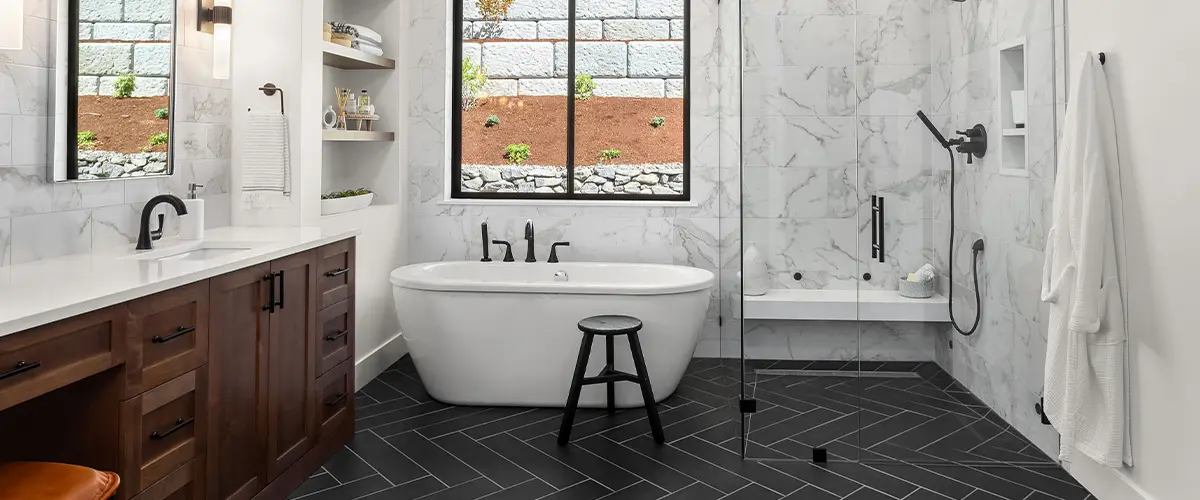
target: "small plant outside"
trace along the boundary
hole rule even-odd
[[[166,108],[159,108],[154,111],[156,118],[166,120],[169,116],[169,110]]]
[[[358,189],[353,189],[341,191],[334,191],[327,193],[321,195],[321,199],[327,200],[328,199],[337,199],[372,194],[371,190],[364,188],[356,188]]]
[[[489,128],[497,126],[500,124],[500,120],[498,116],[493,114],[494,115],[489,115],[485,123],[485,127],[489,127]]]
[[[621,151],[616,149],[607,149],[601,151],[600,154],[601,163],[607,164],[608,163],[619,158],[621,155]]]
[[[468,58],[464,58],[462,62],[462,106],[464,111],[468,111],[475,107],[481,99],[486,97],[483,92],[488,80],[486,72],[482,67],[475,64]]]
[[[585,101],[591,98],[596,87],[596,85],[591,75],[587,74],[581,74],[576,76],[574,91],[575,99]]]
[[[93,131],[79,131],[77,134],[77,145],[81,148],[92,149],[95,147],[96,135]]]
[[[163,145],[167,144],[168,140],[168,133],[160,133],[154,135],[149,138],[149,143],[151,147],[156,146]]]
[[[133,95],[136,85],[136,76],[132,74],[125,74],[118,77],[113,83],[113,95],[120,99],[131,97]]]
[[[650,121],[650,126],[654,128],[659,128],[666,124],[666,119],[663,117],[653,117]]]
[[[511,144],[506,147],[505,158],[511,164],[518,165],[523,164],[528,161],[531,156],[530,145],[521,143],[523,144]]]

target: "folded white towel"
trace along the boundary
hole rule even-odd
[[[908,279],[911,281],[928,282],[934,280],[936,276],[933,266],[931,264],[927,263],[914,273],[910,274]]]
[[[355,24],[347,23],[347,25],[358,31],[358,38],[371,41],[375,44],[382,44],[382,38],[379,33],[369,28]]]
[[[355,47],[359,50],[369,54],[382,57],[384,53],[383,49],[373,45],[364,43]]]
[[[291,196],[290,145],[287,118],[283,114],[273,113],[251,113],[248,120],[243,157],[241,168],[243,201],[247,205],[254,206],[277,205],[281,200],[290,204],[290,200],[269,199]]]

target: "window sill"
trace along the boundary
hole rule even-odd
[[[547,200],[525,199],[458,199],[449,198],[439,201],[437,205],[488,206],[553,206],[576,207],[625,207],[648,208],[691,208],[698,207],[699,203],[692,201],[665,201],[649,200],[645,201],[631,200]]]

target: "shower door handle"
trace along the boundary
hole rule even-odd
[[[884,246],[885,234],[884,230],[885,226],[884,219],[884,197],[875,195],[871,195],[872,225],[872,242],[871,246],[872,252],[872,258],[881,263],[885,263],[885,250]]]

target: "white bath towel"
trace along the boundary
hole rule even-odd
[[[364,26],[355,24],[347,23],[347,25],[353,28],[357,31],[357,37],[360,39],[370,41],[377,45],[382,44],[382,36],[377,32]]]
[[[1114,114],[1106,76],[1095,54],[1085,55],[1077,73],[1061,142],[1051,227],[1047,240],[1041,299],[1049,304],[1048,348],[1046,358],[1045,412],[1061,436],[1059,459],[1070,462],[1075,451],[1111,468],[1133,463],[1128,428],[1128,402],[1126,372],[1127,326],[1125,322],[1122,273],[1124,233]]]
[[[290,145],[286,115],[275,113],[264,113],[252,112],[249,116],[241,167],[243,203],[248,206],[257,207],[274,206],[290,204],[291,184]]]

